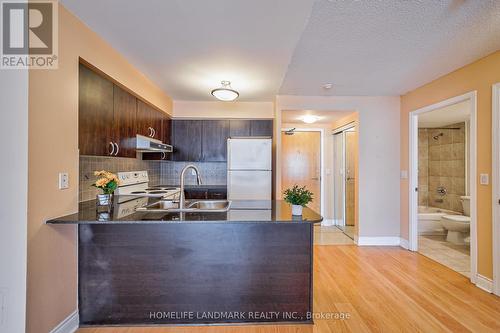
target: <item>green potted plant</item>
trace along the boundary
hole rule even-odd
[[[97,194],[96,201],[97,199],[97,206],[106,207],[110,210],[112,206],[113,193],[119,184],[119,180],[117,176],[109,171],[102,170],[100,171],[95,171],[94,174],[97,178],[96,182],[91,185],[102,190],[102,194]]]
[[[304,206],[305,206],[313,200],[313,193],[307,190],[305,186],[300,187],[296,184],[291,188],[289,188],[284,191],[284,200],[288,203],[292,205],[292,215],[298,216],[302,215],[302,210]]]

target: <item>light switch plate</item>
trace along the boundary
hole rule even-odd
[[[403,179],[408,179],[408,171],[406,170],[401,170],[400,178]]]
[[[489,174],[480,174],[480,184],[483,185],[489,185]]]
[[[69,187],[69,177],[68,173],[59,173],[59,189],[68,189]]]

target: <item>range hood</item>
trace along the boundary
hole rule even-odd
[[[144,153],[153,152],[163,152],[168,153],[173,151],[173,147],[170,145],[162,143],[160,140],[155,139],[141,135],[137,134],[136,139],[136,151]]]

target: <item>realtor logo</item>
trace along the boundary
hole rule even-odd
[[[56,69],[58,64],[57,57],[57,1],[52,1],[6,1],[1,3],[2,31],[1,36],[2,42],[1,69],[21,69],[23,68]]]

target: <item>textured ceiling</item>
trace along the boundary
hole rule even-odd
[[[64,5],[126,57],[134,65],[176,100],[214,100],[209,91],[219,86],[221,80],[232,80],[232,87],[240,91],[242,101],[273,101],[276,94],[306,95],[400,95],[479,58],[500,49],[500,0],[272,0],[167,0],[60,0]],[[325,90],[321,87],[325,83],[334,83],[333,89]]]
[[[272,101],[277,94],[294,49],[306,24],[314,0],[166,0],[62,0],[63,5],[76,15],[92,29],[106,40],[147,76],[165,90],[168,95],[177,100],[215,100],[210,94],[211,89],[219,87],[221,80],[231,80],[233,88],[240,91],[240,101]]]
[[[381,1],[369,0],[352,1],[332,0],[320,0],[315,2],[308,24],[294,52],[292,59],[279,94],[306,95],[399,95],[409,91],[477,59],[500,49],[500,0],[385,0]],[[334,83],[334,88],[329,91],[323,90],[321,86],[327,82]]]

